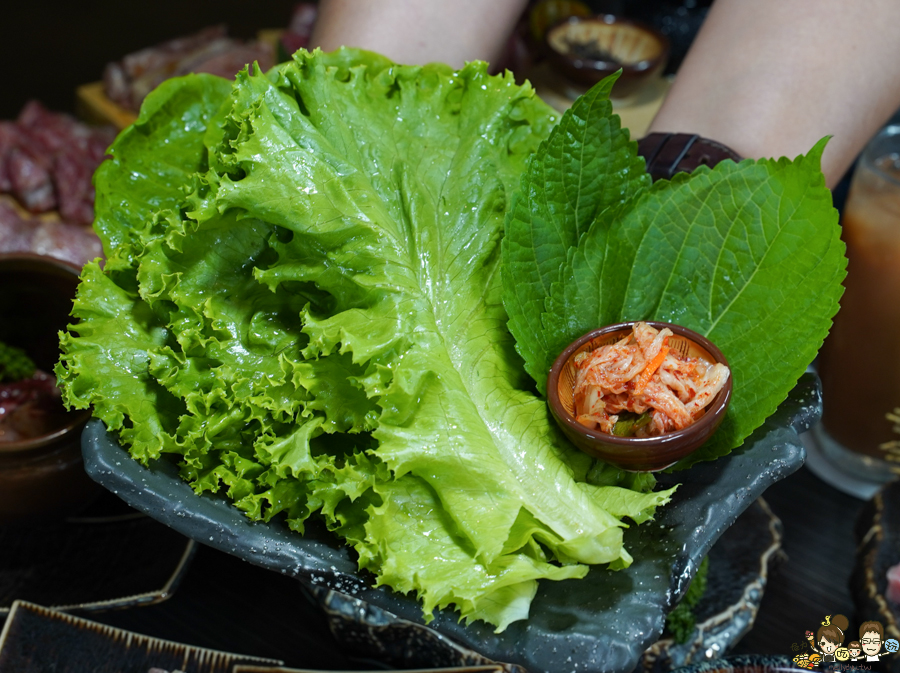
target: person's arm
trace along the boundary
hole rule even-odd
[[[373,0],[320,0],[318,18],[310,41],[311,47],[317,46],[328,52],[343,45],[364,48],[384,54],[399,63],[416,64],[440,61],[459,68],[467,61],[479,59],[492,62],[499,56],[505,41],[525,7],[526,0]]]
[[[701,30],[677,74],[672,88],[649,131],[695,133],[725,144],[744,157],[794,156],[807,152],[822,136],[833,135],[823,157],[823,169],[830,187],[836,184],[870,137],[900,105],[900,3],[895,0],[870,0],[857,4],[841,0],[716,0]]]

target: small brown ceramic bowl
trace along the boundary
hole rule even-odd
[[[91,415],[89,410],[60,413],[58,423],[39,436],[11,441],[0,441],[0,525],[52,518],[74,512],[88,503],[103,490],[84,473],[80,443],[81,431]],[[0,258],[0,341],[25,350],[40,370],[50,373],[59,357],[59,331],[66,329],[78,281],[79,268],[62,261],[28,253],[1,253]]]
[[[617,467],[631,471],[657,471],[667,468],[697,449],[712,436],[724,418],[731,397],[732,381],[731,375],[723,388],[706,408],[706,413],[697,421],[685,429],[654,437],[619,437],[588,428],[577,421],[574,412],[574,389],[575,373],[574,358],[577,354],[614,343],[630,334],[635,322],[626,322],[607,326],[588,333],[568,346],[555,361],[548,376],[547,395],[551,412],[566,436],[582,451]],[[687,356],[700,358],[712,364],[716,363],[729,364],[718,348],[702,335],[681,326],[661,322],[645,321],[658,330],[668,327],[673,333],[668,345]]]
[[[621,98],[630,96],[660,73],[667,63],[669,52],[669,41],[662,33],[646,25],[612,15],[601,15],[588,17],[572,16],[550,28],[545,35],[545,44],[549,61],[554,68],[573,83],[588,87],[592,86],[604,78],[621,69],[622,73],[612,91],[614,96]]]
[[[589,6],[579,0],[540,0],[529,9],[528,20],[530,31],[530,36],[535,45],[543,44],[546,33],[549,28],[572,16],[588,17],[593,14]]]

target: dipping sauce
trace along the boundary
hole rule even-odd
[[[48,434],[65,425],[71,418],[62,403],[60,393],[54,376],[37,370],[32,377],[14,382],[0,383],[0,442],[11,442],[38,437]]]
[[[652,437],[687,427],[703,416],[706,407],[722,389],[730,376],[728,367],[720,363],[712,364],[668,346],[673,333],[667,328],[660,330],[640,321],[634,325],[632,333],[612,344],[579,353],[573,360],[576,370],[574,390],[575,416],[577,421],[586,427],[621,436]]]
[[[584,59],[609,63],[612,66],[619,66],[620,64],[617,58],[603,48],[596,41],[586,42],[579,42],[568,40],[566,44],[568,52],[574,56]]]

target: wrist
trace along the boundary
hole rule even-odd
[[[661,179],[670,179],[676,172],[690,172],[702,165],[712,167],[724,159],[730,159],[737,162],[741,160],[741,156],[724,144],[695,134],[653,132],[638,141],[638,153],[646,159],[647,169],[654,181]]]

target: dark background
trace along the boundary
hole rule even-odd
[[[97,0],[90,2],[56,2],[18,0],[4,3],[0,24],[4,27],[0,41],[0,61],[3,65],[2,88],[0,95],[0,119],[14,118],[29,99],[38,99],[52,110],[74,112],[75,90],[80,85],[101,80],[105,64],[133,51],[216,24],[225,23],[233,37],[253,38],[260,28],[283,28],[288,26],[295,0],[267,0],[260,2],[233,0],[151,0],[147,2],[131,2],[119,0]]]
[[[105,64],[131,52],[220,23],[227,24],[231,37],[252,39],[261,28],[286,28],[297,0],[265,0],[261,2],[234,0],[152,0],[148,2],[127,2],[119,0],[97,0],[90,2],[49,2],[45,0],[5,2],[0,24],[4,29],[0,38],[0,61],[4,68],[0,98],[0,119],[14,118],[29,99],[38,99],[52,110],[74,112],[75,89],[80,85],[101,80]],[[672,40],[672,52],[668,72],[674,72],[702,21],[712,0],[586,0],[594,11],[623,14],[654,25]]]

